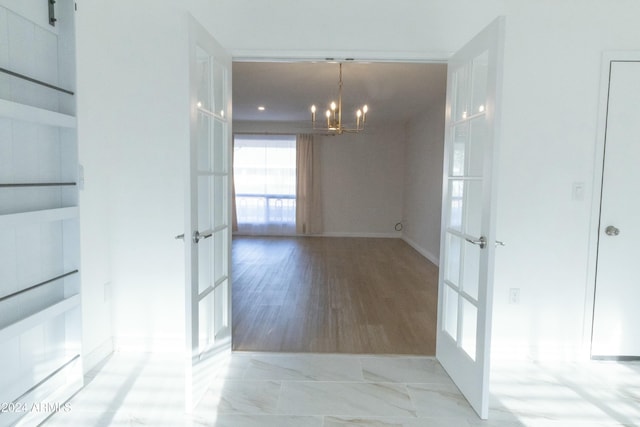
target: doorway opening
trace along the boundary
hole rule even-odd
[[[437,313],[437,265],[439,251],[446,82],[446,63],[370,63],[348,62],[343,64],[343,99],[345,116],[357,105],[368,104],[367,128],[364,132],[335,136],[319,133],[314,135],[320,178],[323,226],[321,232],[309,236],[269,237],[246,237],[235,233],[232,246],[234,349],[260,351],[329,352],[377,354],[383,353],[435,355],[435,337]],[[319,62],[235,62],[233,68],[234,134],[270,138],[279,134],[313,133],[310,110],[311,104],[328,105],[337,98],[337,63]]]

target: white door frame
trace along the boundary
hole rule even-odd
[[[588,256],[587,264],[588,266],[584,312],[583,343],[580,355],[586,360],[591,360],[591,346],[594,316],[598,243],[599,243],[599,228],[604,168],[606,129],[609,91],[610,67],[611,61],[640,61],[640,51],[605,51],[602,56],[596,140],[594,160],[591,209],[589,231]]]
[[[384,62],[417,63],[447,63],[455,52],[424,52],[423,54],[409,53],[389,52],[328,52],[321,55],[317,52],[247,51],[235,51],[231,50],[232,62],[291,62],[324,61],[328,58],[339,61],[348,58],[358,58],[353,62]],[[498,68],[496,102],[501,102],[502,94],[502,70]],[[493,308],[493,293],[489,292],[487,296],[490,300],[488,318],[491,319]],[[502,125],[500,119],[496,117],[495,133],[500,135]],[[473,39],[478,34],[485,30],[485,25],[475,32],[471,33],[469,40]],[[494,171],[498,164],[498,157],[494,154]],[[505,43],[504,31],[501,35],[501,43]],[[497,177],[493,176],[494,191]],[[489,273],[492,282],[493,271]],[[499,62],[499,67],[503,67],[503,62]],[[437,315],[440,319],[439,306]],[[493,24],[493,20],[486,25]],[[490,360],[486,360],[487,366]],[[490,345],[490,340],[486,343]]]

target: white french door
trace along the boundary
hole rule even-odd
[[[448,70],[441,247],[436,357],[480,417],[484,419],[488,418],[488,401],[493,271],[495,247],[495,212],[496,198],[494,173],[497,137],[497,102],[501,73],[504,18],[498,18],[449,59]]]
[[[191,411],[205,392],[216,370],[227,362],[231,353],[231,299],[230,268],[231,212],[230,205],[231,173],[231,58],[203,27],[191,17],[189,33],[190,97],[190,141],[188,161],[188,188],[186,200],[185,239],[186,273],[186,410]]]
[[[640,238],[640,226],[637,221],[640,208],[640,198],[638,190],[640,151],[640,108],[640,55],[635,54],[635,60],[613,60],[609,62],[609,78],[605,141],[605,149],[600,207],[600,224],[598,238],[597,270],[591,354],[593,358],[640,359],[640,344],[637,327],[640,322],[640,313],[636,307],[640,297],[636,265],[638,254],[636,243]]]

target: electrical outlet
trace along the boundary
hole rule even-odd
[[[509,304],[519,304],[520,302],[520,289],[518,288],[510,288],[509,293]]]
[[[584,199],[585,185],[583,182],[574,182],[572,186],[572,200],[577,201],[583,201]]]

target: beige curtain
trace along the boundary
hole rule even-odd
[[[236,196],[234,174],[234,148],[235,136],[232,138],[231,155],[232,155],[231,170],[232,188],[231,195],[231,214],[232,228],[232,232],[238,231],[238,220],[236,208]]]
[[[318,162],[318,151],[313,135],[307,134],[301,134],[297,136],[296,145],[296,228],[297,234],[317,234],[322,232],[322,212],[320,188],[320,170],[317,166]]]

